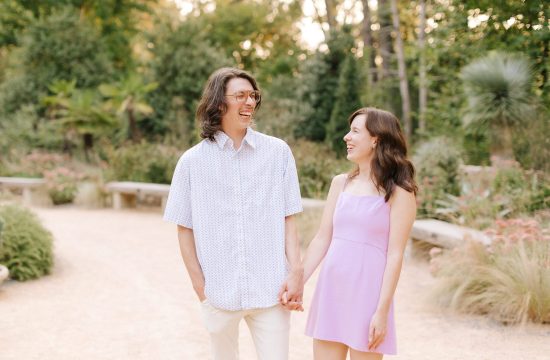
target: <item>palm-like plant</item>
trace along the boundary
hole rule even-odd
[[[103,84],[99,86],[99,90],[103,96],[109,98],[105,104],[109,109],[115,109],[118,116],[121,117],[125,115],[128,121],[128,136],[132,141],[136,142],[140,139],[140,134],[137,125],[137,120],[143,116],[150,115],[155,110],[146,102],[145,97],[148,93],[156,89],[158,85],[156,82],[145,84],[140,76],[134,73],[130,75],[120,82],[113,84]]]
[[[82,137],[83,148],[86,159],[89,159],[89,151],[93,146],[93,142],[94,136],[109,130],[115,125],[116,121],[110,114],[103,109],[96,92],[92,90],[83,90],[75,89],[75,82],[56,82],[49,88],[55,95],[42,98],[42,102],[49,107],[52,116],[60,127],[67,133],[75,133]]]
[[[489,132],[491,143],[491,153],[496,156],[509,159],[513,157],[512,146],[512,131],[523,125],[527,124],[534,114],[534,106],[530,90],[531,88],[532,74],[528,60],[523,56],[507,54],[499,52],[491,52],[490,54],[475,61],[463,68],[461,75],[465,85],[466,94],[468,101],[464,120],[466,125],[476,132],[481,133]]]

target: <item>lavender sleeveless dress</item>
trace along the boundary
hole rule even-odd
[[[311,306],[306,327],[306,334],[316,339],[340,342],[355,350],[368,352],[368,335],[371,318],[377,307],[381,289],[385,267],[389,237],[390,208],[382,196],[362,196],[341,192],[338,198],[333,218],[333,237],[321,270]],[[386,354],[396,354],[396,343],[392,301],[387,322],[387,333],[384,340],[374,352]]]

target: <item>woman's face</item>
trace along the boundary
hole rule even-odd
[[[358,163],[371,160],[376,146],[377,138],[370,135],[366,127],[366,114],[360,114],[354,118],[350,126],[350,130],[344,137],[347,147],[347,159],[355,163]]]

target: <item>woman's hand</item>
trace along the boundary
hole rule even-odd
[[[375,312],[371,320],[369,330],[369,339],[368,350],[373,351],[383,342],[386,335],[387,327],[387,314],[383,314],[379,312]]]

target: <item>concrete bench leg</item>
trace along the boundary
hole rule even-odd
[[[23,188],[22,192],[23,198],[23,204],[28,206],[32,205],[32,190],[29,188]]]
[[[116,210],[120,210],[122,206],[121,207],[122,203],[121,194],[117,192],[115,192],[113,193],[112,202],[113,208]]]

